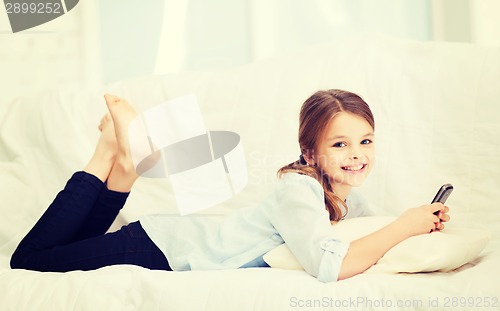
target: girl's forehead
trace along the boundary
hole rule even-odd
[[[339,112],[332,117],[329,121],[325,129],[324,135],[327,139],[333,137],[337,136],[350,137],[365,136],[367,134],[373,134],[373,130],[370,124],[361,116],[352,113],[346,112]]]

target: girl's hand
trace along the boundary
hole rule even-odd
[[[444,229],[444,222],[448,221],[451,218],[447,214],[449,208],[440,203],[434,203],[429,205],[424,205],[406,210],[396,221],[399,224],[401,232],[407,237],[431,232]]]
[[[443,230],[445,226],[444,226],[443,222],[446,222],[450,220],[450,216],[447,214],[449,210],[450,209],[446,206],[444,206],[444,209],[442,209],[438,210],[438,213],[436,213],[439,219],[440,219],[440,223],[438,223],[435,230]]]

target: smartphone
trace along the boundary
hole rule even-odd
[[[434,203],[439,202],[444,204],[453,190],[453,186],[450,184],[444,184],[438,191],[435,196],[431,203],[431,204]]]
[[[439,202],[444,204],[453,190],[453,186],[450,184],[444,184],[438,191],[435,196],[431,203],[431,204],[434,203]],[[437,212],[433,213],[437,215],[439,212],[440,211],[435,211]]]

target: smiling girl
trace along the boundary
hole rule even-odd
[[[409,237],[444,228],[443,222],[449,221],[448,208],[439,203],[409,209],[393,222],[380,230],[350,243],[340,240],[331,229],[331,222],[368,214],[364,201],[350,189],[361,185],[373,167],[374,149],[374,120],[368,105],[356,94],[339,90],[317,91],[303,104],[300,115],[299,144],[302,153],[298,160],[280,169],[277,174],[281,177],[272,193],[260,203],[239,209],[222,219],[207,217],[171,217],[164,215],[147,215],[111,234],[106,232],[125,203],[131,189],[138,176],[132,163],[128,140],[128,125],[136,115],[135,110],[123,99],[110,95],[104,96],[111,115],[102,119],[99,128],[102,134],[93,156],[83,171],[75,173],[32,229],[21,242],[11,258],[11,267],[41,271],[54,271],[89,270],[116,264],[130,264],[152,269],[181,271],[255,267],[268,267],[263,258],[264,254],[285,242],[307,272],[324,282],[347,278],[362,272],[378,261],[390,248]]]
[[[304,102],[300,114],[299,143],[302,154],[297,162],[292,163],[278,170],[280,175],[294,171],[315,180],[310,183],[319,183],[322,188],[326,208],[331,222],[339,221],[343,218],[370,214],[365,203],[348,205],[351,188],[360,186],[370,172],[373,166],[375,147],[374,135],[375,123],[371,110],[364,100],[356,94],[341,90],[329,90],[317,92]],[[397,220],[378,231],[348,244],[332,238],[332,247],[324,252],[317,277],[322,280],[331,281],[333,276],[339,279],[344,279],[364,271],[377,262],[387,251],[400,242],[412,236],[444,229],[444,222],[449,221],[448,208],[440,203],[436,203],[406,210]],[[336,266],[329,276],[321,274],[324,259],[333,257],[328,251],[339,257],[331,260],[327,265]],[[324,220],[321,224],[324,234],[328,235],[328,224]],[[295,256],[305,256],[296,252],[289,246]],[[356,201],[351,197],[351,202]]]

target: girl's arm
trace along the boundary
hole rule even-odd
[[[448,209],[449,208],[440,203],[436,203],[429,205],[425,205],[420,207],[409,209],[403,213],[400,217],[390,224],[375,232],[359,239],[351,242],[347,253],[342,263],[338,279],[345,279],[363,272],[374,264],[388,251],[393,247],[402,241],[412,236],[422,234],[428,233],[435,230],[442,230],[445,226],[441,223],[449,220]],[[439,211],[437,216],[432,213]]]

